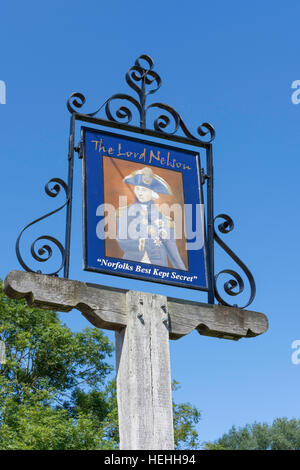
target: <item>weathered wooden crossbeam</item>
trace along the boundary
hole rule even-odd
[[[16,299],[25,298],[30,306],[45,308],[65,312],[77,309],[96,327],[104,329],[119,331],[127,325],[126,290],[44,275],[19,271],[11,271],[5,279],[3,287],[6,294]],[[264,314],[232,307],[214,305],[159,296],[161,300],[160,313],[164,323],[168,324],[169,338],[173,340],[178,339],[196,329],[202,335],[235,340],[245,337],[254,337],[263,333],[268,330],[268,319]],[[143,295],[155,297],[155,295],[139,293]]]
[[[174,448],[170,362],[169,351],[169,339],[177,339],[196,329],[202,335],[237,340],[243,337],[253,337],[264,333],[268,327],[268,320],[264,314],[234,308],[180,300],[163,296],[103,286],[38,274],[11,271],[5,279],[3,285],[4,292],[9,296],[16,299],[25,298],[30,306],[67,312],[76,308],[96,327],[116,331],[117,394],[118,402],[120,449],[151,450],[155,449],[164,450]]]

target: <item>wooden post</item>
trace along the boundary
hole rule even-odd
[[[13,271],[8,274],[3,283],[3,290],[9,296],[16,299],[25,298],[30,306],[68,312],[76,308],[96,327],[116,331],[117,391],[119,418],[120,448],[124,450],[165,450],[174,448],[169,344],[168,339],[176,340],[195,330],[201,335],[234,340],[254,337],[268,330],[268,320],[264,314],[252,311],[242,310],[238,308],[187,301],[156,295],[103,286],[38,274]]]
[[[169,344],[168,318],[166,313],[167,303],[167,297],[148,294],[132,291],[126,293],[127,327],[116,333],[117,390],[119,420],[120,450],[137,449],[149,450],[160,449],[174,449],[172,401]]]

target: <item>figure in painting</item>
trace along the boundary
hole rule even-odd
[[[159,198],[159,194],[172,194],[171,188],[165,180],[154,173],[150,167],[147,167],[133,172],[124,178],[123,182],[132,186],[136,199],[134,203],[126,207],[119,207],[117,221],[117,240],[124,253],[123,259],[144,263],[167,267],[169,266],[168,259],[174,269],[186,270],[186,268],[177,247],[174,221],[160,212],[154,201]]]

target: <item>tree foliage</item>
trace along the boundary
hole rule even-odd
[[[210,450],[300,450],[300,420],[283,418],[278,418],[273,421],[272,425],[268,425],[267,423],[256,423],[238,428],[234,426],[225,434],[219,439],[213,443],[207,443],[206,448]]]
[[[113,349],[108,339],[99,329],[89,328],[75,333],[61,323],[58,316],[55,312],[28,307],[25,302],[10,299],[1,292],[0,299],[0,339],[6,343],[6,362],[0,366],[0,449],[93,449],[106,447],[108,441],[112,447],[117,445],[117,435],[111,436],[108,423],[114,404],[113,392],[108,381],[112,368],[108,361]],[[98,421],[90,409],[81,408],[78,404],[80,393],[88,395],[98,405]]]
[[[177,404],[173,403],[174,431],[174,435],[175,445],[176,449],[195,449],[199,448],[200,444],[197,432],[195,426],[200,421],[201,415],[200,411],[189,403]],[[173,381],[172,388],[175,392],[179,387],[179,383],[177,381]]]
[[[14,300],[6,297],[0,289],[0,339],[6,343],[6,362],[0,365],[0,450],[14,449],[31,450],[114,449],[118,448],[119,440],[115,382],[112,378],[113,368],[109,361],[113,351],[113,346],[101,330],[89,326],[80,332],[73,332],[61,322],[57,314],[53,311],[28,307],[24,300]],[[190,404],[174,405],[175,440],[177,448],[196,448],[199,444],[195,426],[200,418],[200,413]]]

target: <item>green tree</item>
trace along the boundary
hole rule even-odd
[[[234,426],[225,434],[219,439],[212,443],[206,443],[206,449],[213,450],[300,450],[300,420],[283,418],[278,418],[273,421],[272,425],[256,423],[238,428]]]
[[[6,343],[6,361],[0,365],[0,450],[16,449],[29,450],[113,449],[118,448],[119,440],[115,382],[112,378],[113,367],[108,363],[113,351],[112,345],[102,331],[92,327],[86,328],[80,332],[73,332],[60,321],[56,312],[28,307],[24,300],[14,300],[6,297],[0,289],[0,339]],[[200,413],[190,404],[173,404],[176,448],[196,448],[199,444],[195,427],[200,418]]]
[[[200,411],[189,403],[177,404],[173,402],[174,431],[175,449],[198,449],[200,445],[198,434],[195,427],[198,423],[200,421],[201,415]],[[173,381],[172,386],[173,391],[178,390],[180,384],[176,381]]]
[[[81,332],[75,333],[61,323],[56,312],[28,307],[25,302],[10,299],[0,292],[0,339],[6,343],[6,362],[0,366],[0,449],[89,449],[102,448],[109,440],[112,447],[117,445],[110,434],[106,435],[107,425],[112,406],[109,379],[112,367],[108,362],[113,350],[108,338],[97,328],[87,328]],[[76,404],[75,396],[81,390],[85,390],[87,394],[93,393],[98,396],[99,418],[97,422],[90,411],[81,410]]]

